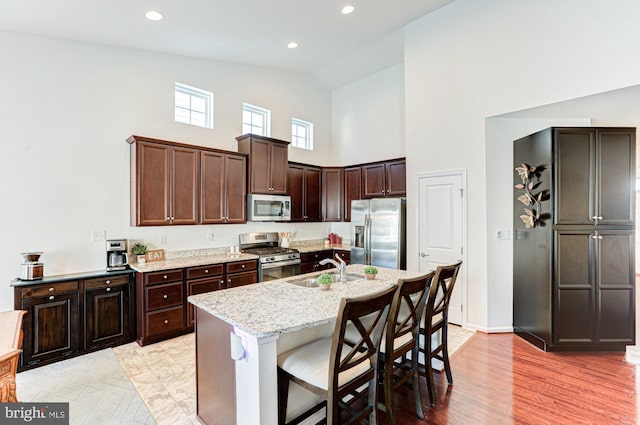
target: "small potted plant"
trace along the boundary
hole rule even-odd
[[[378,274],[378,270],[376,267],[372,266],[366,266],[363,271],[366,276],[367,279],[375,279],[376,275]]]
[[[330,289],[333,282],[333,277],[332,279],[331,275],[324,273],[326,274],[322,274],[317,278],[317,282],[321,290],[326,290]]]
[[[136,255],[136,259],[138,263],[145,263],[146,259],[145,260],[145,255],[148,251],[148,246],[141,242],[137,242],[133,245],[132,249],[132,253]]]

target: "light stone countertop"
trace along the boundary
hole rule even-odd
[[[291,248],[297,249],[301,253],[306,253],[325,250],[333,250],[333,249],[350,251],[351,246],[348,244],[336,244],[326,245],[323,243],[318,243],[316,244],[304,244],[298,245],[292,243]]]
[[[298,276],[196,295],[188,296],[188,301],[212,315],[258,338],[291,332],[320,325],[336,318],[338,314],[340,299],[346,297],[353,297],[372,293],[396,284],[399,278],[410,278],[420,276],[420,272],[410,272],[378,267],[379,273],[375,280],[362,279],[344,283],[334,283],[330,290],[322,290],[318,287],[312,288],[302,287],[286,282],[288,280],[316,276],[324,272],[316,272]],[[364,266],[359,264],[347,266],[347,272],[361,274]]]
[[[251,260],[260,258],[256,255],[240,253],[236,254],[231,254],[225,253],[223,254],[216,254],[195,256],[191,256],[180,258],[166,259],[165,261],[138,263],[129,264],[130,268],[138,272],[149,272],[174,269],[206,265],[210,265],[224,263],[247,260]]]

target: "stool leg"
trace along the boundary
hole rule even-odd
[[[277,376],[278,398],[278,425],[286,425],[286,417],[288,400],[288,396],[289,384],[290,380],[282,370],[278,368]]]
[[[424,415],[422,406],[419,383],[418,366],[418,356],[419,348],[417,342],[412,350],[411,367],[413,376],[412,377],[412,381],[414,396],[414,401],[417,417],[424,420]]]

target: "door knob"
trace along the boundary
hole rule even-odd
[[[423,252],[420,252],[420,256],[422,257],[426,257],[429,255]]]

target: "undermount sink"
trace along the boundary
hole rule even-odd
[[[315,277],[307,277],[287,280],[286,282],[292,284],[303,287],[312,288],[319,286],[317,282],[317,276]],[[363,279],[366,277],[363,275],[352,273],[347,273],[344,279],[348,282]],[[340,279],[339,273],[328,273],[334,280],[334,282],[338,282]]]

